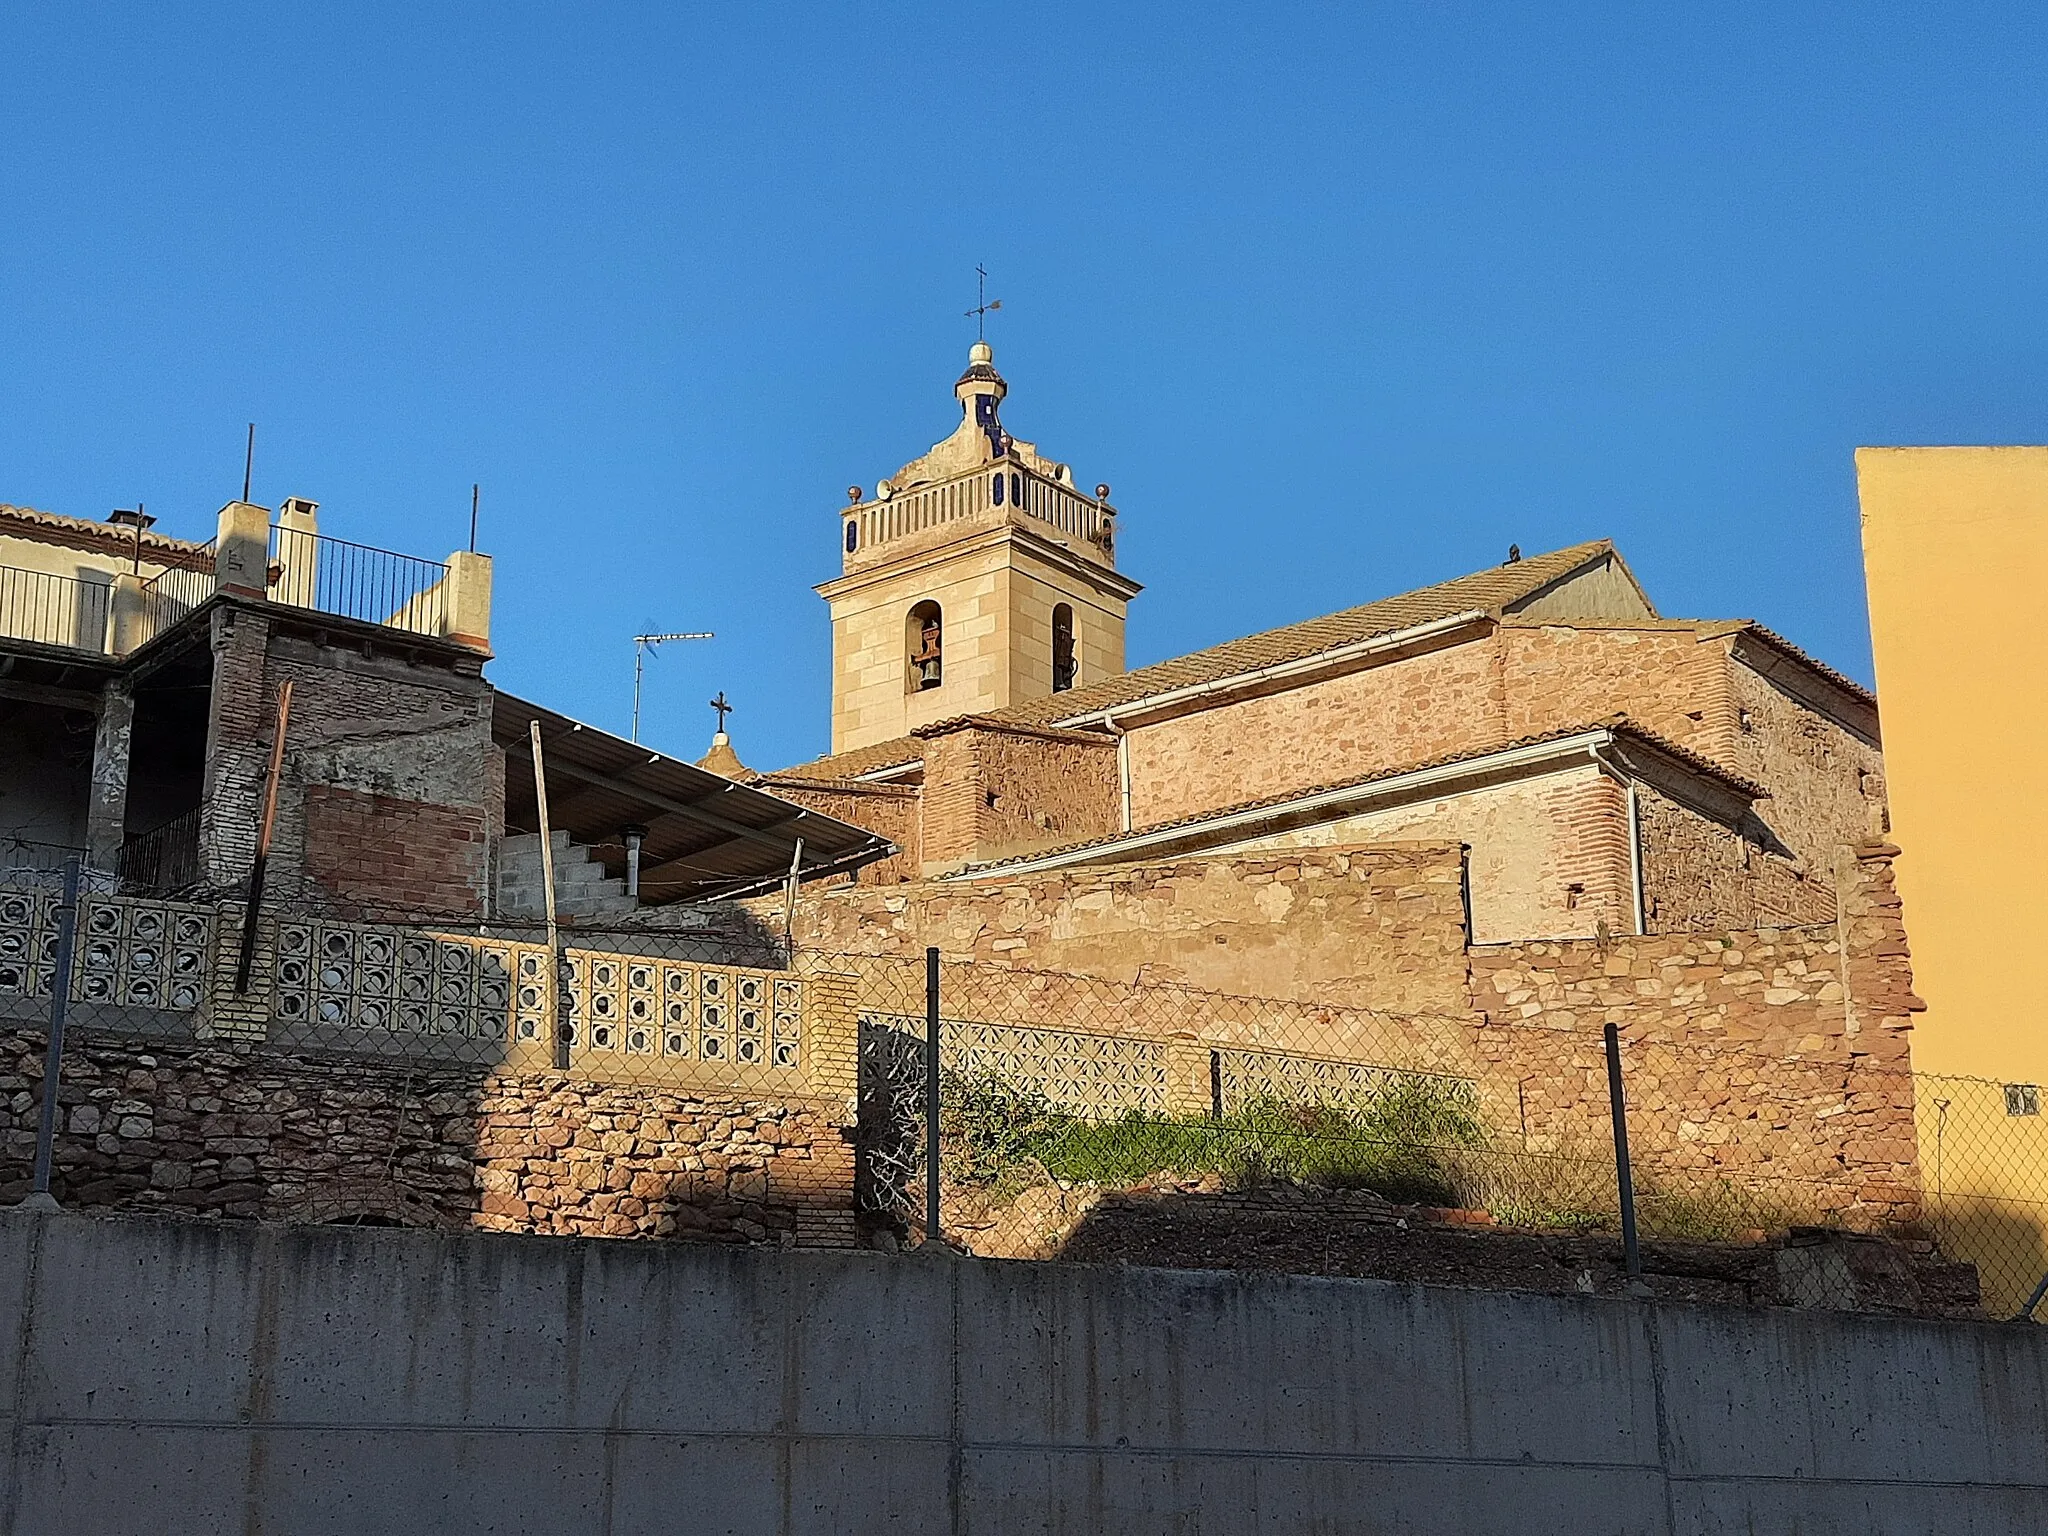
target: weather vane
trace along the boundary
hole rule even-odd
[[[709,706],[717,712],[717,731],[722,735],[725,731],[725,718],[727,714],[733,712],[734,707],[730,705],[721,689],[715,698],[709,702]]]
[[[1001,310],[1001,300],[988,301],[985,290],[987,274],[985,268],[977,263],[977,306],[964,314],[977,320],[977,341],[985,341],[984,329],[986,313]]]

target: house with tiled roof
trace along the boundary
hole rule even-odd
[[[1665,617],[1608,540],[1543,552],[1128,671],[1123,665],[1125,614],[1141,588],[1116,568],[1117,515],[1106,484],[1082,493],[1068,467],[1009,437],[999,414],[1008,387],[980,343],[954,390],[963,415],[953,435],[868,491],[854,486],[841,516],[842,575],[819,588],[834,615],[832,754],[758,778],[765,788],[889,836],[897,855],[860,872],[860,882],[999,888],[1023,878],[1199,858],[1265,857],[1277,850],[1421,841],[1460,847],[1475,942],[1823,922],[1835,915],[1837,856],[1883,823],[1882,762],[1874,697],[1756,622]]]

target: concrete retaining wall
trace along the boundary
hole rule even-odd
[[[1408,1287],[1375,1282],[477,1235],[0,1213],[0,1427],[8,1447],[0,1528],[7,1536],[187,1532],[823,1532],[1532,1533],[1989,1533],[2048,1529],[2048,1345],[2034,1328],[1660,1306]]]

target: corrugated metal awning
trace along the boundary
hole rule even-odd
[[[850,872],[894,853],[894,844],[872,832],[740,784],[500,691],[494,697],[493,737],[507,755],[506,810],[508,829],[531,832],[539,828],[529,742],[530,724],[539,721],[551,827],[592,848],[615,873],[623,870],[625,829],[642,826],[641,899],[649,905],[716,899],[773,889],[788,877],[801,839],[800,880]]]

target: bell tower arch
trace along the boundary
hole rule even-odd
[[[952,435],[878,484],[871,496],[855,486],[840,514],[841,576],[816,588],[831,608],[833,635],[832,751],[841,752],[888,740],[935,720],[990,711],[1087,684],[1123,671],[1126,605],[1142,589],[1115,567],[1116,513],[1104,484],[1091,496],[1076,489],[1070,468],[1009,435],[1000,414],[1009,390],[985,342],[976,342],[954,392],[962,417]]]

